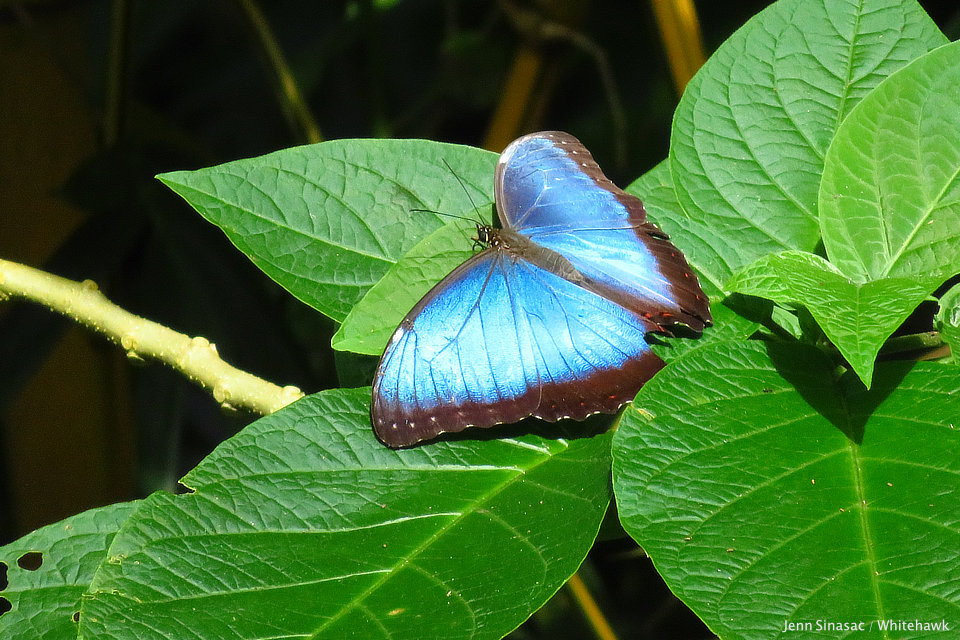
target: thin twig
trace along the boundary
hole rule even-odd
[[[506,108],[515,111],[528,108],[532,86],[539,74],[543,63],[542,43],[555,41],[564,42],[574,46],[591,58],[598,72],[611,115],[611,121],[614,131],[614,146],[617,165],[624,166],[626,162],[627,119],[626,114],[605,50],[581,32],[551,19],[542,13],[531,10],[512,0],[500,0],[500,6],[515,27],[527,40],[518,54],[514,69],[509,78],[510,82],[523,82],[530,86],[520,87],[523,92],[509,85],[494,122],[506,115],[514,121],[519,123],[522,112],[512,114],[504,111],[503,103],[507,97],[511,98]],[[503,139],[503,131],[498,131],[497,143]],[[486,148],[497,151],[496,144],[489,144]],[[488,132],[487,139],[491,143],[494,137]],[[523,97],[522,102],[513,96]]]
[[[310,110],[304,99],[283,53],[271,29],[255,0],[237,0],[258,39],[275,79],[282,108],[292,127],[310,143],[322,142],[322,136]]]
[[[617,640],[617,636],[578,573],[574,574],[566,584],[574,599],[580,607],[590,626],[599,640]]]
[[[102,132],[103,143],[108,147],[116,145],[122,133],[126,91],[128,52],[128,36],[130,7],[129,0],[114,0],[111,4],[111,14],[105,84],[104,109]]]

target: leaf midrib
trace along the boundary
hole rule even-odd
[[[350,603],[316,629],[310,638],[320,638],[325,630],[333,625],[345,615],[361,605],[366,599],[401,570],[409,565],[411,559],[420,555],[444,534],[465,518],[478,512],[481,504],[487,504],[490,499],[518,480],[525,477],[529,472],[548,461],[553,459],[554,455],[549,455],[527,468],[509,477],[503,482],[493,487],[475,501],[472,508],[464,510],[459,517],[452,518],[415,548],[380,578],[374,582]]]

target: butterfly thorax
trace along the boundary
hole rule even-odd
[[[580,284],[585,280],[583,276],[569,260],[557,252],[536,243],[526,236],[508,228],[497,228],[486,225],[477,225],[477,242],[489,246],[500,253],[503,257],[508,257],[515,262],[522,260],[526,261],[576,284]]]

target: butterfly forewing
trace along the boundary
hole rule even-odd
[[[588,150],[574,137],[562,132],[543,132],[518,139],[505,150],[497,164],[495,180],[498,213],[504,226],[512,228],[564,256],[588,279],[586,286],[652,320],[662,328],[680,322],[698,331],[711,322],[708,302],[684,257],[663,232],[646,220],[646,213],[640,200],[618,188],[604,175]]]

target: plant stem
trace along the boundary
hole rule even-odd
[[[270,27],[255,0],[237,0],[258,40],[276,81],[278,97],[285,115],[296,133],[301,134],[308,143],[322,142],[320,130],[309,109],[283,53]]]
[[[205,338],[188,336],[124,310],[107,299],[92,280],[77,282],[17,263],[0,259],[0,298],[15,297],[38,303],[103,335],[126,350],[128,357],[135,359],[156,359],[185,374],[189,379],[210,391],[214,398],[225,407],[243,408],[262,414],[272,413],[304,395],[298,388],[291,386],[281,387],[230,365],[220,358],[214,345]]]
[[[517,30],[525,37],[525,42],[519,50],[492,124],[485,137],[484,148],[499,152],[514,137],[523,118],[530,112],[533,89],[542,73],[545,60],[542,43],[558,41],[573,45],[591,58],[598,72],[607,101],[615,134],[614,145],[617,164],[623,166],[626,162],[626,134],[627,126],[626,113],[605,50],[584,34],[553,19],[545,13],[529,9],[512,0],[501,0],[500,5]]]
[[[880,349],[880,355],[888,355],[907,352],[938,349],[946,346],[939,333],[934,331],[898,336],[889,339]]]
[[[566,584],[574,599],[578,604],[596,636],[600,640],[617,640],[617,636],[584,583],[578,572],[573,575]]]
[[[650,0],[659,27],[678,95],[682,93],[687,83],[697,70],[703,65],[705,60],[700,29],[695,7],[692,0]]]
[[[105,82],[104,113],[102,132],[102,141],[108,148],[116,145],[122,134],[127,80],[126,69],[128,58],[128,45],[130,4],[128,0],[113,0],[111,4],[111,15],[107,64],[107,72]]]
[[[536,80],[540,73],[543,65],[543,56],[537,47],[522,44],[516,52],[511,68],[508,73],[506,82],[501,92],[501,97],[484,140],[484,148],[499,153],[517,134],[535,86]]]

